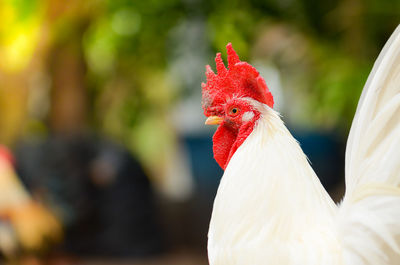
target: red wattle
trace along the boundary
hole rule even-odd
[[[234,129],[223,124],[221,124],[218,128],[213,137],[213,149],[214,157],[217,162],[222,169],[225,169],[227,164],[228,164],[230,157],[230,151],[236,139],[237,134],[237,130]]]
[[[213,137],[213,149],[214,157],[217,162],[221,168],[225,170],[232,156],[254,129],[254,120],[247,123],[240,127],[240,129],[236,129],[230,126],[223,123],[218,128]]]

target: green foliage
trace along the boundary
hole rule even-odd
[[[1,38],[5,47],[4,58],[15,58],[4,65],[16,72],[26,66],[40,42],[38,32],[51,31],[50,37],[55,39],[53,45],[71,38],[78,45],[76,53],[83,53],[87,71],[87,83],[83,85],[89,88],[90,110],[90,123],[92,127],[124,140],[134,149],[142,144],[140,135],[147,130],[164,135],[172,135],[167,115],[177,101],[200,90],[200,84],[183,87],[183,83],[171,74],[171,62],[178,56],[187,55],[184,51],[171,47],[171,43],[192,44],[183,36],[174,34],[176,29],[193,21],[204,26],[204,30],[199,30],[199,40],[204,40],[205,61],[212,64],[214,53],[221,50],[224,58],[225,44],[231,41],[243,60],[260,61],[273,66],[279,71],[286,95],[291,95],[304,104],[296,110],[306,124],[319,128],[349,128],[359,95],[374,60],[390,34],[397,25],[400,12],[399,1],[362,0],[330,0],[326,1],[306,0],[150,0],[143,1],[113,0],[72,1],[68,5],[57,1],[20,0],[6,0],[0,11],[7,25],[1,26]],[[24,36],[28,40],[23,43],[18,36]],[[72,2],[76,9],[68,9]],[[196,76],[203,73],[192,73]]]
[[[17,12],[15,13],[16,15],[15,19],[22,23],[26,22],[26,21],[31,19],[39,10],[39,1],[37,0],[8,0],[4,1],[9,3],[8,4],[14,7]]]
[[[157,130],[161,135],[168,135],[169,126],[159,126],[158,116],[165,118],[175,100],[192,93],[183,93],[189,88],[182,88],[168,77],[169,61],[171,54],[168,43],[171,38],[171,32],[179,25],[194,18],[204,21],[206,28],[205,33],[212,51],[224,51],[226,43],[232,42],[243,60],[255,60],[254,45],[263,38],[262,28],[273,28],[278,24],[291,31],[305,43],[305,55],[289,64],[282,61],[286,58],[270,53],[260,59],[273,62],[282,73],[281,77],[287,85],[283,87],[287,95],[296,94],[291,91],[307,96],[301,98],[304,103],[300,115],[305,124],[321,128],[343,128],[346,132],[351,122],[359,95],[374,60],[382,45],[396,25],[395,14],[399,14],[400,7],[384,9],[378,0],[371,0],[367,2],[345,0],[341,1],[330,0],[321,2],[313,0],[279,1],[239,0],[231,1],[171,0],[127,1],[123,0],[113,1],[104,1],[100,12],[94,15],[83,41],[86,59],[89,67],[89,81],[94,101],[94,125],[100,127],[108,133],[126,139],[133,139],[131,131],[143,132],[141,125],[150,130],[150,126],[147,120],[156,119],[153,130]],[[298,50],[296,42],[286,49]],[[200,90],[200,84],[195,87],[190,87],[189,91]],[[143,143],[132,140],[133,146]],[[205,60],[212,64],[212,56]],[[385,23],[370,23],[379,20]],[[291,38],[278,40],[284,42]],[[186,42],[181,38],[178,42]]]

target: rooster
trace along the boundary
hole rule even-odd
[[[18,252],[30,252],[44,249],[48,243],[53,243],[61,240],[62,234],[62,230],[61,225],[57,218],[51,213],[41,204],[33,199],[18,178],[14,170],[14,159],[12,153],[6,148],[0,145],[0,252],[7,257],[13,259],[17,256]]]
[[[400,264],[399,238],[400,234],[400,27],[398,27],[381,52],[365,85],[350,132],[346,152],[346,193],[341,203],[336,205],[323,187],[298,143],[286,128],[279,115],[273,108],[274,100],[265,82],[256,69],[249,64],[241,61],[229,42],[227,46],[228,67],[226,68],[219,52],[215,58],[217,74],[213,72],[210,66],[206,66],[207,82],[202,84],[202,103],[207,125],[219,125],[213,137],[213,154],[218,164],[225,170],[215,198],[208,236],[208,256],[211,265],[255,265],[270,264],[277,265],[350,264],[355,265]]]

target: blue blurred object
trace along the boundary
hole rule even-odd
[[[192,173],[198,188],[201,192],[206,192],[205,196],[214,195],[219,184],[221,178],[223,174],[223,170],[217,164],[213,157],[212,140],[212,135],[208,135],[204,136],[189,136],[184,139],[184,143],[189,151],[190,158],[190,162],[192,166]]]
[[[344,179],[345,144],[345,140],[337,133],[333,131],[304,131],[293,129],[291,131],[293,135],[299,142],[304,152],[309,159],[314,170],[325,188],[329,191],[335,187],[340,181]]]

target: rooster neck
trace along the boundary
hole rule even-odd
[[[209,234],[209,250],[211,254],[216,244],[238,244],[249,241],[254,240],[268,244],[268,239],[301,240],[312,234],[305,232],[318,227],[332,227],[335,213],[336,213],[336,206],[323,187],[308,162],[299,145],[286,128],[276,112],[266,106],[261,117],[257,122],[253,131],[239,148],[230,160],[220,184],[215,200]]]

